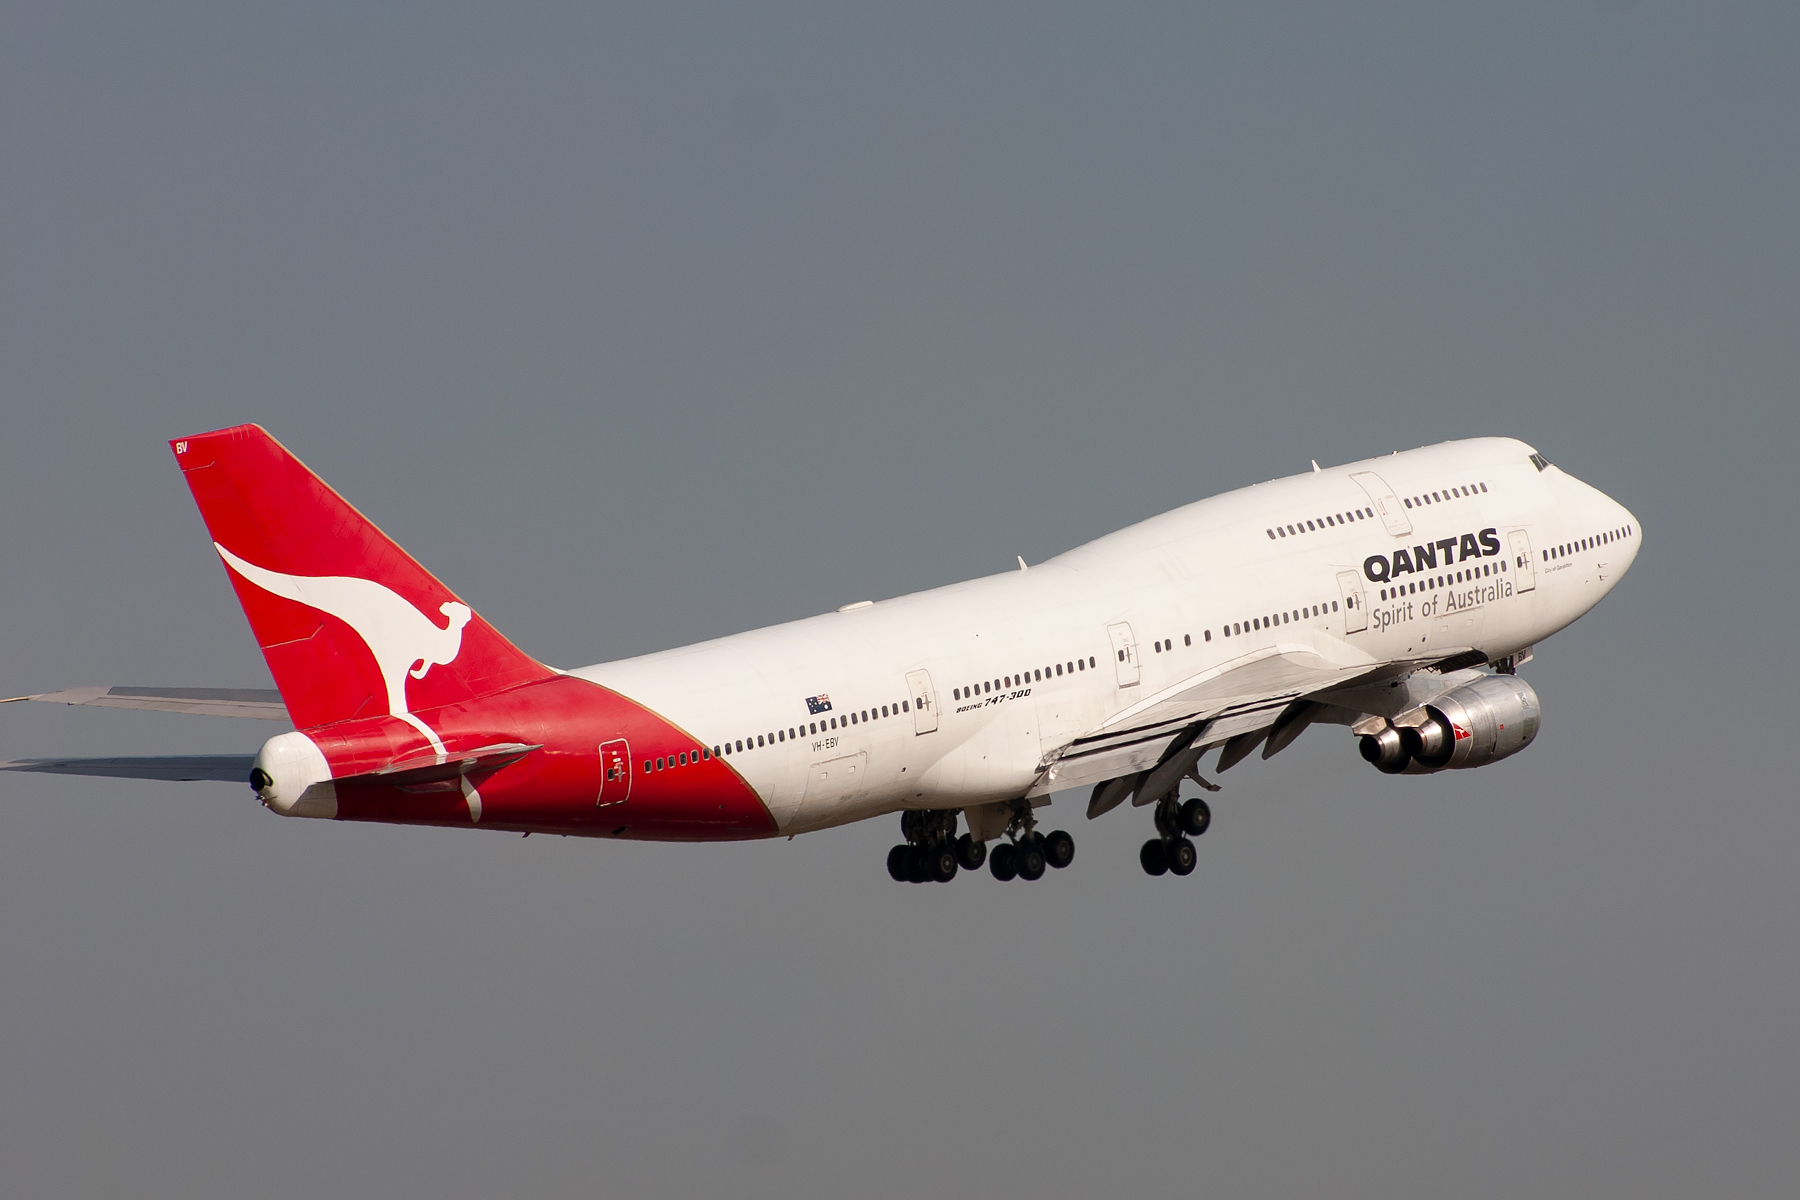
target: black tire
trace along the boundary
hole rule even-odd
[[[887,858],[887,868],[891,878],[898,882],[905,882],[909,880],[911,847],[902,843],[890,849]]]
[[[988,866],[994,878],[1001,881],[1011,881],[1018,873],[1014,846],[1008,843],[1001,843],[988,855]]]
[[[971,835],[964,833],[958,839],[955,845],[956,858],[961,867],[968,870],[978,870],[986,860],[988,852],[985,843],[973,839]]]
[[[1193,843],[1186,838],[1178,838],[1166,844],[1165,855],[1169,871],[1176,876],[1187,876],[1194,871],[1197,860],[1197,852]]]
[[[908,846],[908,881],[914,883],[922,883],[933,879],[929,854],[923,848]]]
[[[958,862],[953,848],[947,846],[926,852],[927,872],[929,880],[947,882],[954,878],[958,871]]]
[[[1059,830],[1051,833],[1045,840],[1044,849],[1046,862],[1051,867],[1059,870],[1066,867],[1072,862],[1074,847],[1072,836],[1065,831]]]
[[[1046,870],[1046,858],[1043,850],[1036,840],[1020,843],[1017,852],[1017,866],[1019,878],[1030,880],[1040,879]]]
[[[1210,826],[1211,816],[1210,808],[1202,798],[1194,797],[1185,802],[1181,807],[1179,815],[1179,823],[1183,832],[1195,837],[1202,836]]]
[[[1144,871],[1151,876],[1160,876],[1168,872],[1169,866],[1164,842],[1160,839],[1152,839],[1144,843],[1140,851],[1140,863]]]

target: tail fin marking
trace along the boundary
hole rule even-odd
[[[413,712],[474,698],[557,673],[523,654],[259,426],[245,425],[176,441],[171,445],[290,713],[300,728],[386,712],[414,727],[441,753],[442,743]]]

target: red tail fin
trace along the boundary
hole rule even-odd
[[[388,712],[416,725],[410,714],[556,674],[518,650],[259,426],[244,425],[171,442],[177,458],[291,716],[300,728]]]

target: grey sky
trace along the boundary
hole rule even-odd
[[[0,20],[0,693],[91,683],[265,685],[268,678],[162,439],[259,420],[531,653],[561,666],[625,656],[1032,562],[1186,500],[1307,468],[1464,435],[1514,434],[1637,512],[1646,549],[1617,593],[1526,668],[1545,705],[1544,733],[1525,755],[1457,778],[1383,778],[1332,728],[1229,771],[1193,878],[1148,880],[1135,865],[1141,810],[1086,822],[1073,795],[1048,810],[1078,841],[1073,868],[1036,884],[893,885],[881,867],[895,819],[776,843],[686,848],[280,821],[233,787],[5,777],[0,788],[0,1191],[12,1195],[1072,1196],[1171,1189],[1241,1196],[1789,1196],[1800,1173],[1800,871],[1790,712],[1800,291],[1799,19],[1792,6],[1154,7],[100,6],[12,4]],[[0,755],[252,750],[273,727],[200,718],[16,706],[0,711]]]

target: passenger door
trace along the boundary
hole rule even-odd
[[[1404,536],[1412,533],[1412,525],[1402,502],[1389,485],[1375,472],[1357,472],[1349,477],[1360,486],[1370,498],[1374,508],[1389,533],[1396,536]]]
[[[1124,621],[1108,625],[1108,632],[1114,652],[1119,688],[1137,686],[1140,681],[1140,665],[1138,661],[1136,644],[1129,624]]]
[[[928,671],[921,669],[906,673],[906,680],[914,717],[915,736],[937,731],[939,721],[935,696]]]
[[[1534,560],[1527,531],[1523,529],[1515,529],[1508,533],[1509,547],[1514,560],[1513,565],[1513,581],[1515,592],[1527,592],[1535,589],[1535,573]]]
[[[630,795],[632,776],[632,763],[627,739],[615,739],[602,744],[599,748],[601,764],[601,786],[596,807],[611,806],[625,802]]]
[[[1364,631],[1369,626],[1361,584],[1360,576],[1354,571],[1338,572],[1336,577],[1339,585],[1344,612],[1344,629],[1346,634]]]

